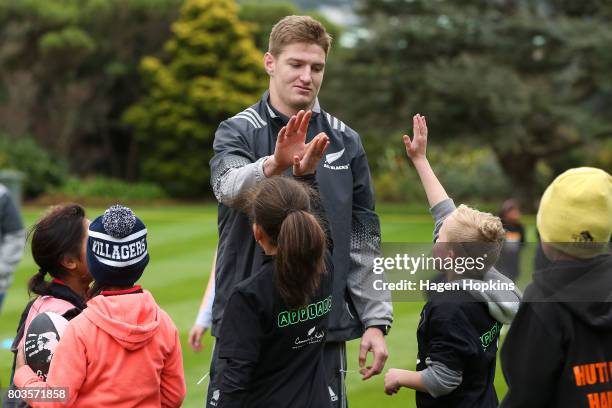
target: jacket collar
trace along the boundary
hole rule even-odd
[[[280,119],[286,123],[289,119],[288,117],[277,110],[273,108],[269,101],[269,90],[266,90],[262,96],[261,100],[265,106],[268,114],[272,119]],[[313,113],[321,113],[320,105],[317,97],[315,100],[315,103],[312,109]]]
[[[50,296],[67,301],[80,310],[84,310],[86,306],[85,300],[83,299],[69,287],[59,280],[54,279],[49,286],[49,291],[46,295]]]

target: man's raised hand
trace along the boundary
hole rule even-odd
[[[267,177],[280,174],[293,165],[296,156],[302,159],[306,151],[307,146],[305,142],[307,134],[309,122],[312,115],[311,111],[306,112],[301,110],[296,115],[292,116],[286,126],[281,129],[278,134],[274,153],[273,157],[269,158],[264,164],[264,172]]]
[[[300,176],[308,174],[314,174],[319,162],[321,159],[330,142],[328,137],[324,132],[320,132],[310,143],[308,143],[306,151],[301,160],[299,156],[294,156],[293,173],[296,176]]]

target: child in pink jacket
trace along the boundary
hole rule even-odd
[[[35,388],[66,390],[67,398],[58,398],[51,403],[29,399],[25,400],[33,407],[180,407],[186,393],[181,350],[178,332],[170,317],[157,305],[151,294],[135,284],[142,274],[149,260],[145,224],[126,207],[113,206],[90,224],[87,248],[87,259],[90,271],[95,281],[90,293],[91,297],[84,312],[70,322],[57,346],[46,382],[41,382],[27,364],[17,369],[14,382],[20,388]],[[23,353],[21,349],[18,360],[23,364]]]

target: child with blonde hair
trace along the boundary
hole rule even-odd
[[[510,322],[517,310],[520,294],[511,282],[493,268],[504,240],[504,229],[499,218],[464,205],[456,207],[435,175],[426,157],[427,129],[425,118],[417,114],[413,119],[413,139],[405,135],[404,140],[407,154],[415,166],[424,187],[435,223],[433,252],[435,257],[455,260],[459,258],[479,260],[470,267],[443,270],[446,280],[463,282],[462,288],[473,287],[464,283],[479,281],[501,284],[502,290],[495,289],[482,291],[465,289],[449,291],[434,294],[424,306],[417,332],[418,348],[417,371],[391,368],[385,376],[385,392],[390,395],[397,393],[401,387],[416,389],[417,407],[496,407],[498,402],[494,387],[494,380],[498,337],[502,325]]]

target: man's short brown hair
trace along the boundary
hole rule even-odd
[[[280,54],[285,46],[290,44],[302,42],[319,45],[327,54],[331,45],[332,38],[327,32],[324,26],[318,21],[309,16],[302,16],[292,15],[285,17],[275,24],[271,32],[269,40],[269,52],[276,57]]]

